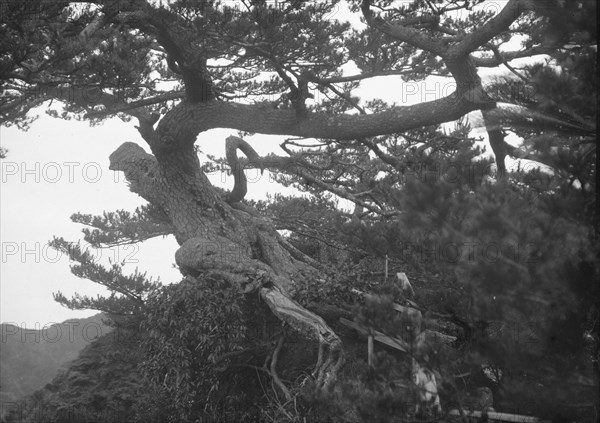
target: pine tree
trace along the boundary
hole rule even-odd
[[[79,263],[72,268],[77,275],[107,286],[113,294],[106,298],[56,296],[58,301],[72,308],[100,308],[149,333],[146,374],[173,407],[170,419],[195,421],[202,410],[227,419],[228,388],[217,364],[226,362],[228,370],[246,364],[267,376],[273,388],[262,396],[258,416],[292,420],[299,418],[292,398],[301,398],[306,413],[324,401],[332,407],[319,409],[322,417],[358,419],[374,407],[384,421],[399,413],[412,418],[415,411],[395,409],[395,397],[406,388],[386,390],[392,361],[384,356],[343,396],[345,358],[357,364],[361,359],[336,323],[352,303],[351,287],[371,288],[376,298],[356,310],[361,319],[393,332],[394,322],[379,314],[402,296],[390,281],[365,280],[386,262],[415,276],[416,304],[454,337],[463,360],[453,361],[432,342],[419,349],[420,357],[442,377],[444,407],[460,400],[458,374],[473,374],[470,384],[477,389],[482,367],[497,376],[487,380],[503,407],[517,407],[532,383],[545,383],[547,395],[527,411],[554,416],[588,416],[589,403],[569,410],[558,398],[583,397],[578,390],[553,390],[558,381],[575,379],[586,396],[597,380],[582,379],[593,362],[581,343],[585,332],[593,338],[595,310],[588,299],[595,288],[597,245],[593,230],[598,214],[590,209],[595,190],[595,98],[590,53],[596,40],[592,1],[538,3],[522,0],[510,0],[498,14],[478,2],[430,2],[348,1],[351,12],[359,14],[368,26],[361,31],[330,17],[339,2],[309,3],[290,1],[277,8],[265,1],[244,2],[243,10],[221,2],[176,1],[166,4],[136,0],[129,2],[97,1],[83,5],[60,2],[5,3],[2,18],[0,82],[5,93],[0,110],[4,123],[29,126],[27,111],[51,99],[63,101],[64,112],[51,112],[55,117],[85,119],[96,125],[111,115],[137,120],[140,140],[147,143],[152,154],[127,141],[110,156],[110,169],[124,172],[131,191],[149,203],[134,213],[119,211],[99,217],[76,215],[74,219],[98,229],[84,233],[90,243],[111,245],[173,233],[180,246],[175,258],[183,278],[177,286],[163,287],[140,272],[124,276],[120,262],[104,268],[82,249],[59,238],[51,243]],[[407,81],[418,81],[433,73],[452,78],[457,90],[442,97],[412,105],[389,105],[379,100],[363,103],[352,92],[364,78],[395,75]],[[237,180],[233,192],[226,196],[209,183],[194,146],[197,135],[219,126],[241,131],[225,141],[227,163]],[[247,188],[242,169],[252,167],[278,171],[280,182],[296,185],[314,197],[305,201],[282,199],[255,207],[242,201]],[[515,99],[508,81],[497,85],[499,96],[481,81],[477,68],[505,66],[511,59],[550,54],[551,66],[512,71],[528,87],[538,87],[533,98]],[[483,159],[464,119],[451,132],[439,126],[480,109],[498,172],[491,173],[491,160]],[[255,132],[317,139],[317,145],[291,139],[283,143],[284,156],[258,157],[245,140]],[[531,158],[552,167],[552,174],[506,168],[506,155]],[[285,322],[284,331],[245,337],[258,322]],[[319,223],[304,231],[302,219],[285,222],[285,210],[300,211]],[[531,34],[520,51],[501,50],[514,33]],[[352,212],[336,210],[326,192],[353,203]],[[506,130],[526,138],[521,149],[505,143]],[[356,386],[367,390],[375,405],[356,402]],[[361,70],[359,75],[342,75],[339,68],[350,60]],[[325,241],[344,253],[321,254]],[[241,410],[247,400],[236,393],[230,396]],[[515,336],[525,333],[530,346],[524,347]],[[226,338],[218,336],[220,324],[231,330]],[[343,404],[353,404],[347,414],[336,413]],[[350,271],[335,272],[345,263],[351,263]],[[284,347],[293,338],[302,348]],[[257,209],[275,217],[266,221]],[[526,330],[509,324],[527,322]],[[286,239],[276,229],[291,231]],[[322,304],[327,296],[336,304]],[[237,158],[238,148],[248,159]]]

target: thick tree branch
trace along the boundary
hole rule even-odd
[[[169,66],[175,72],[181,74],[185,85],[186,96],[188,100],[194,102],[211,100],[215,98],[215,94],[211,78],[206,67],[206,59],[198,56],[195,52],[185,51],[180,47],[181,41],[174,38],[167,27],[162,20],[153,19],[152,24],[157,30],[156,32],[157,40],[165,49],[167,53]],[[182,32],[182,27],[178,29]],[[175,22],[174,25],[179,25]]]
[[[206,66],[206,59],[197,48],[190,48],[189,38],[197,35],[197,29],[176,13],[163,7],[158,8],[143,0],[133,0],[120,6],[120,11],[115,18],[115,22],[125,23],[156,39],[157,43],[163,48],[167,55],[167,63],[170,69],[181,76],[184,82],[186,97],[191,102],[212,100],[216,97],[211,77]]]
[[[493,107],[493,103],[485,93],[481,85],[481,80],[477,73],[477,69],[473,61],[470,57],[470,53],[482,44],[486,43],[491,38],[506,29],[518,16],[512,8],[506,8],[489,22],[485,25],[485,29],[466,36],[463,40],[451,47],[449,45],[456,37],[447,38],[431,37],[414,28],[408,28],[401,25],[395,25],[385,22],[381,18],[375,17],[370,9],[371,0],[362,0],[361,9],[368,24],[372,27],[400,41],[405,42],[422,50],[430,52],[442,58],[457,84],[459,95],[469,92],[471,102],[477,103],[486,108]],[[516,2],[518,7],[519,0],[510,0]],[[515,14],[513,20],[508,18]]]
[[[507,30],[512,23],[523,13],[533,8],[533,0],[509,0],[505,7],[498,14],[476,30],[476,31],[468,34],[458,43],[450,47],[445,57],[452,58],[464,57],[490,41],[494,37]]]
[[[346,140],[403,132],[407,130],[455,120],[469,112],[481,108],[483,104],[479,100],[477,91],[466,89],[458,95],[454,94],[435,100],[414,105],[393,107],[383,112],[367,115],[352,115],[348,114],[334,115],[322,113],[307,113],[305,118],[299,119],[295,110],[275,110],[257,106],[215,101],[192,104],[188,102],[182,102],[169,112],[160,122],[156,131],[157,135],[151,145],[154,152],[176,148],[183,144],[193,144],[198,134],[212,128],[229,128],[257,133]]]
[[[507,156],[504,139],[505,135],[501,127],[495,125],[494,118],[490,116],[489,111],[483,109],[482,114],[488,136],[489,142],[495,156],[498,176],[502,177],[506,174],[505,157]]]

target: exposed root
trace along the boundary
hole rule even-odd
[[[235,285],[244,293],[256,292],[277,318],[305,338],[319,343],[319,357],[313,375],[316,381],[317,389],[327,388],[333,384],[337,378],[337,373],[344,361],[342,351],[342,343],[339,337],[322,317],[309,310],[291,298],[285,288],[294,286],[294,281],[288,276],[282,276],[270,271],[269,266],[255,259],[241,257],[234,261],[223,261],[218,252],[211,254],[212,250],[207,248],[208,241],[198,237],[190,239],[183,243],[176,253],[176,260],[180,268],[198,272],[218,273],[221,278],[230,280]],[[275,368],[280,347],[275,350],[270,362],[270,366],[274,381],[289,401],[292,397],[285,386],[277,376]],[[210,242],[214,244],[219,244],[215,241]]]
[[[321,367],[323,362],[323,358],[325,346],[323,343],[319,343],[318,356],[317,363],[314,370],[312,374],[313,377],[316,378]]]
[[[344,361],[341,339],[337,335],[325,322],[321,317],[308,310],[282,293],[276,286],[263,286],[259,291],[262,298],[277,317],[299,332],[305,337],[319,342],[319,356],[314,372],[317,389],[327,389],[334,384],[337,379],[337,374]]]
[[[330,349],[335,350],[341,348],[341,340],[337,335],[327,324],[321,317],[308,310],[290,298],[280,290],[277,286],[262,286],[259,292],[261,297],[276,316],[305,337],[327,345]]]
[[[345,361],[343,351],[339,346],[327,349],[326,353],[327,357],[324,361],[321,358],[321,363],[318,362],[315,370],[317,375],[315,383],[316,383],[317,390],[327,390],[334,385],[337,380],[339,371]]]
[[[281,380],[278,375],[276,370],[276,366],[280,351],[283,345],[284,337],[285,336],[281,335],[278,340],[278,342],[271,359],[270,371],[272,380],[275,385],[279,388],[285,397],[286,402],[292,401],[292,397],[289,391],[285,385]]]

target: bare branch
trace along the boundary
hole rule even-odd
[[[347,76],[343,76],[326,78],[320,78],[315,75],[311,75],[309,80],[314,83],[327,85],[326,84],[338,83],[351,82],[358,81],[375,77],[382,76],[403,75],[407,73],[407,71],[401,70],[389,70],[387,71],[379,71]]]
[[[549,54],[553,51],[550,48],[542,46],[534,46],[534,47],[518,51],[502,52],[500,57],[496,54],[492,57],[472,57],[473,63],[478,67],[495,67],[515,59],[529,57],[536,55]]]

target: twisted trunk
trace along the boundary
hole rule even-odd
[[[217,275],[230,281],[244,293],[257,292],[276,316],[308,339],[317,341],[329,353],[317,370],[317,385],[321,387],[329,385],[335,378],[335,373],[342,363],[341,340],[322,318],[306,309],[292,299],[297,287],[310,278],[318,277],[316,269],[289,252],[289,246],[276,231],[270,221],[254,214],[232,207],[214,189],[200,168],[199,160],[191,144],[178,144],[178,148],[161,149],[153,155],[147,153],[135,143],[124,143],[110,157],[110,169],[123,171],[132,191],[163,209],[175,229],[175,235],[180,246],[175,256],[177,265],[185,276],[200,278],[205,274]]]

